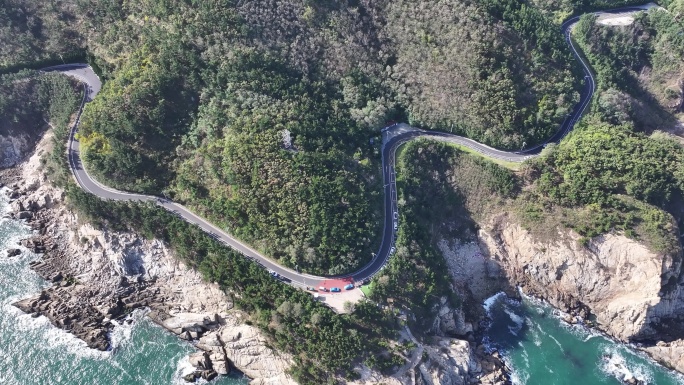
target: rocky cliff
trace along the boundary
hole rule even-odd
[[[292,362],[292,358],[270,348],[259,330],[245,323],[246,315],[232,309],[232,301],[218,286],[204,282],[198,273],[176,260],[161,241],[145,240],[135,234],[96,229],[82,221],[65,206],[65,192],[50,185],[41,169],[40,157],[44,154],[51,139],[49,132],[38,145],[32,157],[14,169],[4,173],[3,178],[11,187],[11,204],[14,217],[25,221],[36,230],[36,235],[22,241],[25,246],[42,255],[41,259],[33,263],[32,268],[53,284],[37,295],[14,304],[25,312],[46,317],[57,327],[64,329],[84,340],[91,348],[105,350],[110,347],[109,333],[116,323],[112,320],[123,321],[133,309],[146,308],[151,310],[148,314],[155,322],[181,338],[193,342],[200,351],[190,356],[190,362],[197,369],[185,375],[186,380],[211,379],[218,375],[228,373],[232,365],[252,379],[251,384],[295,384],[286,373]],[[349,385],[392,384],[507,384],[505,367],[499,357],[487,353],[474,337],[477,318],[467,318],[462,309],[450,309],[445,299],[435,304],[437,314],[429,341],[417,341],[407,328],[397,343],[412,341],[415,347],[405,352],[407,363],[389,377],[359,365],[361,379]],[[457,290],[475,293],[474,298],[485,298],[490,292],[483,292],[487,279],[471,260],[472,273],[455,280]],[[450,266],[453,274],[459,274],[461,265]]]
[[[0,168],[15,166],[25,155],[30,146],[30,138],[27,136],[20,136],[18,137],[13,135],[7,136],[0,135]]]
[[[539,297],[568,312],[585,318],[594,318],[598,327],[616,338],[625,341],[675,340],[683,336],[682,329],[673,326],[681,325],[684,318],[684,278],[681,253],[674,255],[666,255],[654,253],[635,241],[619,234],[608,234],[592,239],[584,246],[580,241],[580,236],[571,231],[560,231],[554,240],[541,242],[503,213],[495,217],[480,230],[479,235],[482,249],[490,260],[498,263],[502,275],[510,284],[520,286],[526,293]],[[658,347],[646,351],[657,352],[666,360],[668,344],[662,343]],[[670,366],[677,367],[681,370],[681,365],[673,362]]]
[[[122,320],[135,308],[148,308],[152,310],[149,314],[153,320],[186,340],[194,341],[202,352],[190,358],[198,370],[188,374],[187,379],[192,380],[201,377],[209,379],[219,374],[227,374],[232,365],[253,379],[252,384],[294,384],[286,372],[292,363],[291,357],[272,350],[257,329],[244,323],[245,315],[233,309],[231,299],[215,285],[204,282],[198,273],[176,260],[162,242],[155,240],[144,240],[134,234],[99,230],[81,222],[64,204],[65,192],[50,185],[42,172],[40,158],[50,140],[49,132],[39,144],[33,156],[17,168],[5,173],[4,177],[13,187],[11,205],[16,218],[24,219],[38,233],[22,243],[44,256],[32,265],[34,269],[53,284],[34,297],[22,300],[14,305],[28,313],[46,316],[55,326],[69,331],[85,341],[92,348],[104,350],[110,348],[109,331],[114,327],[112,320]]]
[[[655,346],[648,346],[642,349],[650,354],[654,359],[665,366],[678,371],[684,373],[684,339],[680,339],[668,343],[668,342],[659,341]]]

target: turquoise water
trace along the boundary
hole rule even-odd
[[[196,350],[189,344],[184,342],[152,323],[141,311],[133,315],[134,322],[130,325],[117,326],[112,335],[114,350],[110,352],[102,352],[89,349],[84,343],[71,335],[55,328],[44,317],[32,318],[10,305],[15,301],[38,293],[41,288],[47,286],[46,282],[29,269],[28,263],[38,257],[25,250],[19,257],[5,258],[5,249],[15,247],[19,239],[31,231],[17,221],[6,219],[0,219],[0,384],[7,385],[75,384],[92,385],[185,384],[182,375],[190,369],[187,354]],[[230,385],[247,384],[246,380],[241,377],[222,377],[210,383],[218,385]],[[0,193],[0,218],[7,209],[7,200],[4,193]]]
[[[82,341],[50,325],[44,317],[32,318],[10,305],[15,301],[36,294],[47,283],[28,268],[28,263],[38,257],[25,250],[20,257],[4,258],[6,248],[16,247],[17,241],[30,232],[21,222],[0,218],[0,385],[76,384],[91,385],[183,384],[182,375],[190,368],[186,355],[195,349],[149,321],[143,312],[134,313],[134,324],[117,326],[112,335],[114,352],[101,352],[88,349]],[[623,378],[629,373],[651,385],[684,385],[684,378],[658,365],[630,348],[584,328],[561,323],[552,307],[531,299],[518,302],[497,294],[486,303],[493,321],[486,335],[489,345],[500,349],[513,373],[513,384],[540,385],[620,385]],[[240,385],[248,383],[244,378],[224,377],[211,382],[217,385]],[[8,204],[4,194],[0,193],[0,217],[4,214]]]
[[[489,347],[496,347],[502,352],[509,367],[513,369],[512,379],[514,384],[579,385],[620,385],[625,377],[631,375],[649,385],[684,385],[684,377],[668,370],[649,359],[643,354],[581,326],[569,325],[560,321],[555,310],[550,306],[530,298],[524,298],[522,302],[512,300],[500,294],[489,299],[485,305],[489,310],[492,321],[486,335]]]

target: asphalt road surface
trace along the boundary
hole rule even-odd
[[[596,87],[595,79],[588,64],[578,53],[570,37],[571,28],[580,18],[574,17],[563,23],[561,30],[576,59],[582,64],[585,74],[584,85],[579,102],[561,125],[556,133],[544,143],[516,152],[509,152],[495,149],[467,138],[447,133],[427,131],[414,128],[404,124],[397,124],[383,129],[382,162],[384,186],[384,207],[385,215],[381,246],[371,262],[356,272],[340,277],[326,277],[304,274],[282,266],[251,248],[180,204],[158,197],[129,193],[110,188],[99,183],[87,173],[81,160],[79,143],[75,137],[83,108],[86,103],[94,99],[101,87],[101,81],[87,64],[72,64],[46,68],[42,71],[57,71],[78,79],[84,86],[84,97],[76,121],[71,130],[68,146],[69,163],[76,181],[86,191],[104,199],[153,202],[178,215],[188,222],[197,225],[211,236],[221,241],[267,269],[278,273],[284,281],[296,286],[310,286],[317,287],[327,280],[333,278],[349,278],[357,283],[372,277],[384,268],[392,253],[395,243],[395,223],[398,219],[395,162],[396,149],[408,141],[420,137],[455,143],[468,147],[487,156],[513,162],[521,162],[538,155],[546,144],[558,142],[570,132],[589,104]],[[642,10],[642,8],[628,7],[604,12],[630,12]]]

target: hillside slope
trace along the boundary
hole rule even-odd
[[[192,6],[182,1],[130,3],[85,0],[60,2],[52,17],[75,14],[76,20],[70,24],[93,57],[92,62],[107,80],[100,95],[84,112],[80,134],[88,167],[100,180],[118,188],[168,195],[186,203],[286,265],[319,274],[338,274],[353,270],[371,258],[380,225],[379,129],[389,120],[404,120],[430,128],[459,132],[496,147],[515,148],[539,142],[554,131],[578,98],[579,81],[573,74],[573,61],[554,23],[537,9],[514,1],[446,2],[361,1],[317,2],[294,0],[205,2]]]

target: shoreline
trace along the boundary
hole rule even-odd
[[[594,323],[590,321],[585,321],[581,316],[567,312],[555,306],[546,300],[533,294],[526,294],[519,286],[515,296],[502,291],[487,299],[486,304],[484,304],[487,314],[484,327],[483,335],[487,333],[486,328],[491,326],[492,317],[489,311],[489,307],[495,302],[500,300],[511,301],[521,305],[527,302],[535,307],[546,308],[551,309],[551,317],[558,323],[559,327],[568,328],[574,334],[575,331],[587,334],[587,339],[598,337],[602,338],[628,350],[633,354],[670,373],[675,377],[680,379],[684,379],[684,373],[658,360],[646,349],[646,344],[639,342],[626,342],[620,340],[601,329]],[[507,352],[499,350],[495,343],[490,341],[482,341],[488,350],[499,352],[507,367],[513,372],[516,369],[508,367],[509,363],[506,359]],[[620,381],[626,384],[643,384],[640,379],[634,377],[635,382],[630,382],[627,380]],[[627,366],[625,369],[630,370]]]
[[[115,322],[126,323],[130,313],[137,309],[150,309],[146,316],[157,325],[194,345],[198,351],[190,355],[190,361],[196,369],[186,377],[188,381],[199,379],[209,380],[237,369],[254,384],[269,382],[294,384],[286,372],[292,362],[289,356],[272,350],[256,328],[244,323],[246,316],[233,308],[232,300],[217,285],[204,282],[198,273],[174,258],[169,250],[160,241],[144,239],[136,234],[97,229],[79,220],[78,215],[66,208],[64,191],[51,185],[42,169],[41,156],[49,151],[52,133],[48,130],[28,157],[13,167],[0,171],[0,183],[6,186],[10,205],[7,216],[23,221],[33,231],[20,243],[41,256],[30,264],[30,268],[52,285],[30,297],[18,300],[13,305],[33,317],[45,316],[52,325],[69,333],[86,342],[89,348],[104,351],[112,350],[111,333]]]
[[[48,131],[28,160],[0,173],[0,182],[5,182],[11,189],[11,211],[39,233],[24,240],[28,248],[44,255],[31,266],[42,276],[53,282],[52,286],[41,291],[40,295],[22,300],[28,313],[39,314],[68,306],[75,299],[99,297],[96,301],[88,304],[89,309],[113,316],[102,317],[91,311],[96,320],[94,329],[86,329],[85,338],[75,333],[73,327],[65,327],[63,313],[49,317],[51,324],[76,335],[87,343],[88,331],[105,330],[105,341],[113,319],[125,319],[127,312],[140,308],[150,308],[150,320],[183,339],[190,341],[200,350],[188,358],[196,369],[187,380],[204,379],[227,373],[232,363],[256,385],[271,380],[284,384],[295,384],[285,373],[292,358],[270,348],[258,329],[244,323],[244,315],[232,309],[232,302],[217,286],[203,282],[196,272],[176,260],[160,241],[142,239],[137,234],[111,232],[105,229],[99,230],[80,222],[78,216],[65,207],[64,191],[51,186],[41,169],[40,159],[51,136]],[[478,365],[474,367],[466,366],[465,378],[490,377],[492,384],[511,384],[511,372],[509,367],[504,382],[495,372],[508,366],[500,357],[483,352],[481,338],[453,337],[447,332],[424,344],[428,358],[419,360],[409,371],[413,379],[448,372],[438,356],[440,350],[449,349],[449,357],[471,357]],[[381,376],[359,382],[365,384],[391,379],[403,384],[405,379]],[[105,351],[101,335],[96,333],[91,343]],[[453,322],[454,314],[460,309],[448,309],[444,322]],[[193,297],[212,298],[213,303],[204,303]],[[257,361],[264,360],[255,364],[252,349],[259,349]],[[188,287],[201,288],[199,292],[187,293]],[[52,289],[59,297],[56,301],[51,300]],[[433,371],[426,368],[433,364],[440,368]],[[175,285],[171,290],[165,287]],[[40,299],[47,292],[46,298]]]
[[[229,297],[214,284],[205,283],[197,272],[175,260],[163,244],[155,240],[146,240],[135,234],[111,232],[82,223],[65,205],[65,191],[52,186],[43,172],[40,157],[48,151],[52,132],[48,131],[28,158],[11,168],[0,171],[0,182],[8,185],[11,217],[22,220],[34,230],[22,243],[41,256],[30,267],[52,284],[35,295],[18,301],[14,305],[32,316],[45,315],[52,325],[81,339],[91,348],[103,351],[111,350],[111,336],[114,324],[128,322],[128,315],[136,309],[148,309],[145,316],[158,326],[191,343],[198,350],[187,358],[196,370],[184,377],[189,383],[200,378],[207,380],[229,373],[233,367],[251,379],[251,384],[296,384],[286,372],[292,363],[292,358],[271,348],[258,329],[245,323],[246,316],[233,308]],[[408,384],[420,379],[443,375],[456,376],[463,381],[482,379],[484,383],[501,385],[510,383],[502,362],[498,357],[487,354],[478,339],[437,335],[423,345],[429,358],[423,358],[409,366],[408,374],[400,377],[382,375],[363,366],[357,368],[363,378],[350,384],[373,384],[381,381],[390,384]],[[440,356],[442,349],[449,349],[449,357],[463,363],[463,371],[454,371]]]

